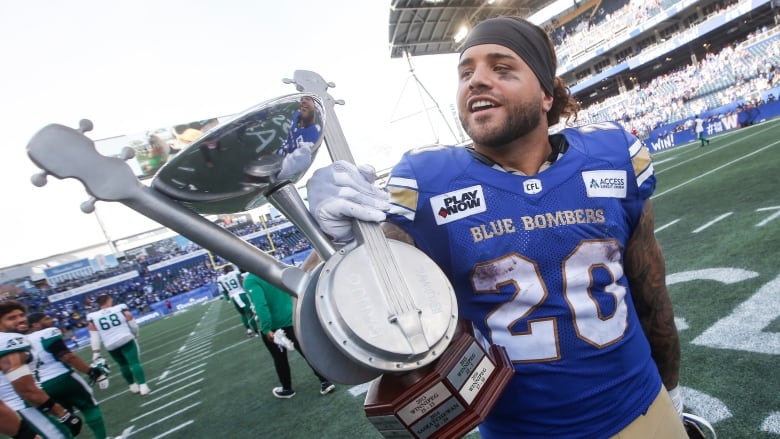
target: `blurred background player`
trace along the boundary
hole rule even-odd
[[[106,429],[101,410],[94,397],[91,388],[76,371],[82,372],[90,378],[90,385],[99,382],[107,383],[108,373],[103,367],[91,367],[80,357],[71,352],[66,345],[61,331],[55,327],[53,319],[48,315],[39,312],[29,314],[27,318],[31,332],[27,336],[30,343],[35,360],[34,365],[34,374],[36,381],[45,392],[58,403],[70,411],[76,408],[83,414],[84,420],[92,431],[96,439],[106,439]]]
[[[244,280],[244,289],[248,292],[256,317],[259,321],[263,342],[273,358],[275,370],[282,386],[272,389],[273,395],[278,398],[292,398],[296,393],[293,389],[290,368],[287,355],[288,348],[294,348],[305,358],[301,349],[294,331],[292,317],[293,303],[290,295],[250,272]],[[334,390],[336,386],[312,369],[320,382],[320,393],[324,395]]]
[[[37,386],[29,366],[33,360],[30,343],[23,333],[29,329],[26,318],[27,308],[22,304],[15,301],[0,302],[0,372],[0,399],[13,410],[17,412],[30,428],[43,437],[49,439],[71,438],[80,432],[82,425],[81,419],[59,404]],[[28,431],[23,431],[28,437],[32,437]],[[4,423],[3,428],[12,428]]]
[[[28,422],[23,419],[12,409],[1,400],[0,401],[0,433],[11,437],[15,439],[40,439],[42,436],[37,435]]]
[[[246,334],[251,337],[259,335],[257,323],[251,305],[249,298],[242,285],[243,281],[242,274],[231,265],[223,266],[223,273],[216,279],[219,285],[222,293],[225,298],[233,303],[241,319],[241,321],[246,330]]]
[[[130,392],[146,395],[152,392],[146,383],[144,370],[141,364],[138,345],[136,340],[139,330],[137,323],[125,304],[119,304],[114,306],[112,297],[107,294],[101,294],[96,300],[100,307],[98,311],[87,314],[88,327],[90,332],[91,347],[93,352],[93,362],[101,358],[100,351],[101,341],[113,359],[118,363],[121,375],[129,385]]]
[[[701,142],[700,146],[704,148],[706,142],[707,146],[711,141],[705,137],[704,132],[704,121],[699,114],[697,115],[694,122],[695,124],[695,131],[697,138]]]

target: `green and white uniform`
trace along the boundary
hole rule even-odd
[[[223,295],[229,299],[234,305],[241,318],[243,326],[252,332],[256,333],[258,329],[257,324],[254,318],[254,311],[251,306],[251,302],[247,293],[244,289],[242,285],[241,273],[235,270],[221,275],[217,278],[217,282],[220,286]]]
[[[6,378],[5,374],[0,373],[0,399],[29,423],[33,430],[44,438],[50,439],[73,438],[69,431],[65,426],[41,412],[36,408],[30,406],[17,394],[10,381]],[[0,357],[16,352],[25,352],[30,363],[33,359],[30,342],[24,335],[17,333],[12,333],[0,332]]]
[[[125,316],[124,312],[129,310],[125,304],[119,304],[87,314],[87,320],[92,323],[97,330],[101,340],[106,349],[110,351],[118,349],[130,342],[135,340],[135,336],[132,331]]]
[[[45,392],[61,405],[70,411],[76,408],[84,415],[85,421],[98,439],[104,439],[106,435],[106,430],[101,411],[94,398],[92,390],[85,380],[75,371],[71,369],[68,365],[57,359],[55,355],[70,352],[63,349],[64,343],[63,336],[60,330],[56,328],[47,328],[32,333],[27,336],[34,354],[34,374],[36,381]]]
[[[136,383],[140,385],[146,383],[144,370],[141,365],[139,351],[135,336],[124,313],[129,311],[125,304],[119,304],[87,314],[87,321],[95,327],[102,343],[109,352],[110,356],[119,364],[121,374],[128,384]]]

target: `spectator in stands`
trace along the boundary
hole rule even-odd
[[[97,302],[100,306],[100,310],[88,314],[87,318],[93,355],[91,360],[96,361],[102,358],[100,351],[101,341],[111,356],[119,365],[121,374],[129,386],[130,392],[139,394],[143,396],[149,394],[151,390],[146,383],[145,373],[141,362],[137,342],[139,328],[132,315],[124,304],[113,305],[112,297],[104,294],[97,297]]]

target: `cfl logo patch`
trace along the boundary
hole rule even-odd
[[[481,185],[470,187],[432,197],[430,200],[431,206],[437,225],[443,225],[472,215],[486,211],[486,204]]]
[[[542,185],[541,180],[537,179],[527,179],[523,184],[524,192],[531,195],[540,193],[542,190]]]

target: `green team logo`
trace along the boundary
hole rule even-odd
[[[24,338],[20,336],[18,337],[14,337],[7,340],[6,344],[5,349],[12,349],[24,345]]]

